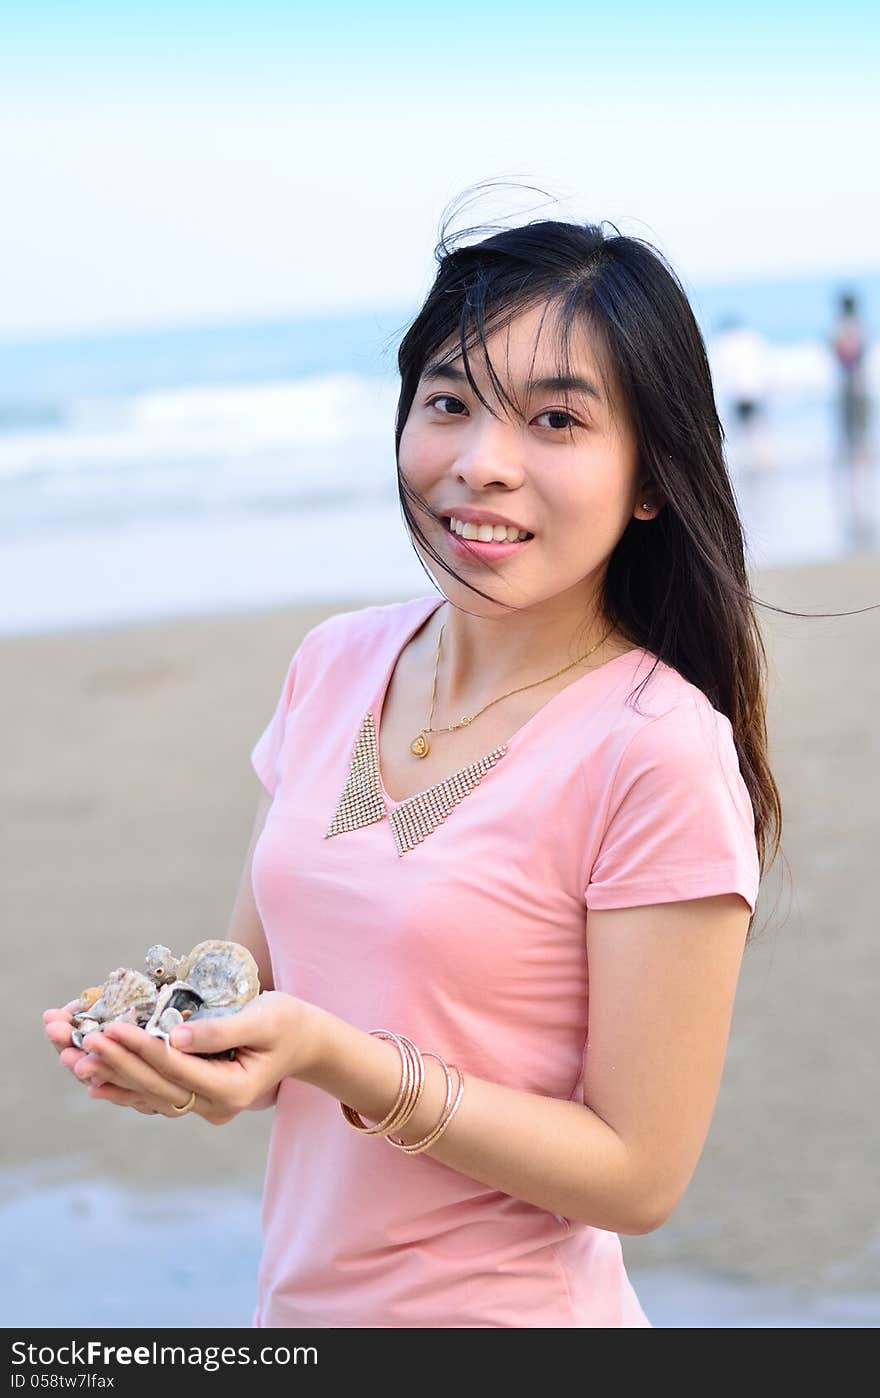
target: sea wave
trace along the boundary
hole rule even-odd
[[[392,380],[342,373],[297,380],[184,388],[119,397],[79,397],[65,404],[22,405],[19,413],[12,404],[5,409],[8,421],[17,425],[0,436],[0,477],[101,466],[122,470],[143,468],[171,461],[226,459],[274,448],[334,445],[354,438],[390,439],[398,389]],[[53,430],[40,430],[51,422]]]
[[[346,370],[287,379],[201,384],[118,394],[81,394],[62,404],[31,398],[17,409],[6,405],[6,431],[0,430],[0,531],[75,523],[114,524],[128,519],[177,518],[236,511],[292,510],[387,499],[394,489],[393,429],[399,389],[399,380]],[[816,340],[784,345],[766,345],[759,379],[778,430],[772,449],[777,465],[803,461],[805,452],[830,451],[838,373],[826,347]],[[731,380],[721,339],[707,345],[721,419],[733,421]],[[870,353],[866,378],[880,395],[880,345]]]

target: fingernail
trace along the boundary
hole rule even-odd
[[[184,1048],[190,1046],[193,1041],[193,1034],[191,1029],[185,1027],[175,1028],[170,1037],[170,1040],[173,1047],[178,1048]]]

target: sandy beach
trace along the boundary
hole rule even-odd
[[[248,752],[272,713],[290,656],[305,631],[330,612],[348,609],[339,603],[215,618],[181,619],[114,629],[12,638],[0,643],[4,681],[0,694],[5,753],[0,815],[3,903],[13,993],[7,996],[10,1042],[3,1087],[7,1192],[35,1179],[105,1179],[155,1192],[210,1186],[259,1191],[271,1114],[249,1113],[217,1132],[194,1118],[172,1125],[95,1102],[61,1069],[41,1032],[41,1009],[64,1001],[120,963],[140,965],[146,947],[159,939],[179,949],[225,933],[259,792]],[[873,701],[880,692],[880,610],[846,618],[804,620],[761,612],[770,661],[770,722],[773,760],[784,803],[783,857],[765,879],[739,989],[724,1081],[710,1136],[686,1198],[661,1231],[623,1242],[631,1266],[683,1266],[753,1282],[787,1282],[809,1292],[880,1292],[880,1228],[877,1221],[876,1009],[880,992],[878,837],[878,733]],[[754,574],[754,590],[767,603],[806,612],[848,610],[880,603],[880,555],[862,555],[840,562]]]

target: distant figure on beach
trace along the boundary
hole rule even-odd
[[[737,317],[728,317],[721,325],[713,345],[712,362],[714,375],[720,398],[725,401],[737,425],[747,427],[764,411],[769,390],[770,372],[766,342],[758,332],[745,326]]]
[[[869,402],[866,373],[867,338],[854,293],[841,293],[831,345],[839,372],[839,416],[841,441],[847,455],[852,456],[859,454],[866,442],[869,414]]]
[[[261,790],[226,936],[252,950],[265,991],[234,1014],[180,1023],[166,1043],[119,1019],[71,1044],[71,1005],[45,1011],[46,1031],[63,1064],[96,1100],[173,1121],[188,1113],[222,1126],[249,1109],[275,1112],[263,1197],[263,1247],[253,1324],[270,1328],[650,1328],[626,1269],[620,1238],[659,1230],[683,1200],[703,1150],[721,1081],[742,957],[751,935],[761,876],[779,846],[781,799],[768,762],[763,653],[705,346],[687,296],[659,252],[608,225],[541,220],[469,241],[440,234],[433,285],[399,343],[400,390],[395,418],[396,481],[408,537],[433,585],[418,597],[329,614],[278,659],[288,668],[250,756]],[[176,1136],[157,1122],[168,1152],[211,1150],[215,1137]]]
[[[717,396],[729,431],[732,467],[756,471],[772,464],[772,452],[765,422],[770,392],[771,370],[768,346],[763,336],[747,326],[735,315],[724,320],[710,346],[711,361]]]

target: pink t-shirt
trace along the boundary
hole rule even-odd
[[[307,633],[292,659],[274,716],[252,751],[253,766],[274,800],[254,853],[253,885],[271,956],[275,987],[323,1007],[361,1029],[397,1031],[480,1078],[537,1094],[581,1101],[588,1024],[587,911],[737,892],[754,911],[759,875],[753,815],[727,718],[675,670],[661,663],[636,700],[626,700],[656,658],[638,648],[578,678],[546,703],[435,812],[426,835],[408,803],[390,800],[379,777],[369,784],[370,724],[378,733],[385,694],[398,654],[443,598],[431,596],[333,615]],[[501,1193],[435,1160],[428,1150],[412,1157],[350,1127],[332,1096],[290,1077],[280,1085],[268,1159],[263,1212],[264,1242],[255,1325],[271,1327],[649,1327],[626,1273],[618,1236]],[[357,753],[362,793],[330,835]]]

